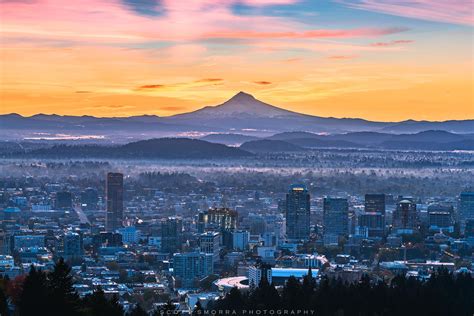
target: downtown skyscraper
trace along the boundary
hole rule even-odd
[[[305,185],[291,185],[289,191],[286,196],[286,228],[287,238],[290,240],[308,240],[310,235],[310,196]]]
[[[325,197],[323,201],[323,212],[324,234],[324,241],[325,245],[332,244],[336,244],[339,242],[340,238],[345,237],[348,233],[348,215],[349,211],[348,206],[348,201],[346,198],[330,197]]]
[[[112,232],[122,227],[123,215],[123,174],[119,173],[108,173],[106,180],[106,199],[107,203],[106,220],[106,229],[108,232]]]

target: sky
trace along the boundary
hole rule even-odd
[[[242,90],[265,102],[293,111],[325,117],[356,117],[379,121],[474,119],[474,3],[470,0],[146,0],[87,0],[75,1],[53,0],[0,0],[0,114],[17,113],[27,116],[39,113],[67,115],[126,116],[149,114],[167,116],[221,103]]]

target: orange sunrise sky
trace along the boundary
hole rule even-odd
[[[40,113],[67,115],[124,116],[147,114],[167,116],[221,103],[239,91],[246,91],[262,101],[290,110],[325,117],[358,117],[376,121],[474,119],[474,77],[473,2],[464,0],[419,0],[410,2],[399,0],[341,0],[327,1],[305,0],[138,0],[91,0],[71,1],[49,0],[0,0],[0,20],[1,57],[0,74],[0,114],[17,113],[28,116]]]

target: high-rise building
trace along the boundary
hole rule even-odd
[[[237,251],[243,251],[249,248],[248,247],[248,246],[250,238],[250,234],[248,231],[242,230],[238,230],[240,231],[235,231],[232,233],[233,239],[233,249]]]
[[[197,227],[199,233],[203,233],[206,231],[216,231],[220,232],[221,238],[221,245],[229,249],[232,249],[232,232],[237,229],[237,223],[238,215],[237,211],[227,208],[209,208],[206,212],[202,212],[198,214],[198,220]]]
[[[174,254],[173,259],[173,273],[178,282],[177,286],[183,288],[196,288],[198,281],[213,273],[213,255],[200,252],[193,252],[191,253],[178,253]]]
[[[200,251],[204,253],[211,254],[213,255],[213,262],[215,262],[219,261],[220,245],[220,234],[217,232],[210,232],[210,231],[200,235],[199,244],[200,242]]]
[[[67,260],[75,258],[81,258],[83,254],[83,240],[81,235],[75,232],[67,232],[63,237],[63,257]]]
[[[56,200],[55,207],[58,209],[71,208],[72,206],[72,193],[67,191],[61,191],[56,193]]]
[[[119,173],[108,173],[106,180],[106,198],[107,202],[106,223],[106,231],[112,232],[122,227],[123,215],[123,174]]]
[[[397,206],[393,214],[393,227],[399,231],[408,233],[414,230],[417,226],[417,212],[415,203],[407,199],[403,199],[397,203]]]
[[[310,235],[310,196],[305,185],[295,185],[297,184],[291,186],[286,196],[286,226],[287,238],[291,240],[308,240]]]
[[[325,197],[323,201],[323,215],[324,233],[325,237],[332,236],[336,236],[339,238],[348,235],[348,221],[349,217],[348,200],[345,198],[337,198]]]
[[[464,222],[469,219],[474,219],[474,192],[464,192],[460,194],[460,196],[458,209],[459,211],[459,219],[463,222]]]
[[[199,215],[198,224],[200,224],[200,233],[204,233],[204,230],[209,229],[218,231],[227,230],[231,231],[237,229],[237,223],[238,213],[234,210],[227,208],[210,208],[205,212],[201,212]]]
[[[384,221],[384,217],[381,213],[377,212],[365,212],[360,214],[358,218],[358,228],[361,232],[361,228],[367,232],[367,237],[383,237],[385,225]]]
[[[440,230],[449,232],[453,232],[454,230],[454,223],[450,212],[444,211],[428,211],[428,222],[429,230],[434,231],[440,231]]]
[[[369,213],[373,213],[375,212],[380,213],[383,215],[385,215],[386,206],[385,201],[385,194],[366,194],[365,197],[365,212]]]
[[[167,253],[172,253],[181,251],[182,234],[183,226],[182,219],[178,217],[170,217],[161,221],[161,251]]]

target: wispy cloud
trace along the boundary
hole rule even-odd
[[[136,88],[136,90],[151,90],[160,89],[166,87],[165,85],[159,84],[150,84],[148,85],[143,85]]]
[[[368,37],[372,37],[395,34],[398,33],[408,31],[408,28],[398,27],[394,27],[390,28],[377,28],[355,29],[322,29],[298,32],[291,31],[289,32],[262,32],[241,30],[218,31],[205,34],[204,37],[210,38],[255,39],[300,39],[323,38],[347,38]]]
[[[186,88],[204,86],[210,86],[220,84],[225,79],[219,78],[202,78],[204,79],[199,79],[187,82],[183,82],[167,84],[148,84],[136,87],[133,91],[144,92],[152,92],[159,91],[165,89],[173,89]]]
[[[269,81],[254,81],[255,84],[262,85],[270,85],[273,83]]]
[[[414,42],[413,40],[393,40],[395,41],[383,42],[377,42],[370,44],[370,46],[377,47],[388,47],[393,46],[406,44],[410,44]]]
[[[458,24],[474,25],[474,2],[471,0],[413,0],[409,1],[403,0],[334,0],[351,8],[377,12],[399,16],[424,20]]]
[[[330,55],[332,56],[328,56],[327,58],[333,60],[350,60],[355,58],[358,56],[352,55]]]

